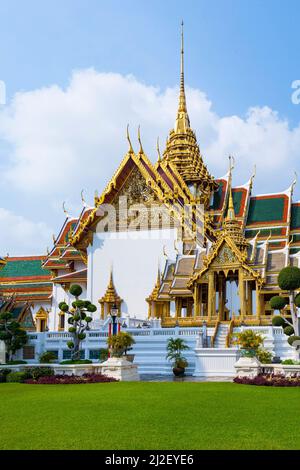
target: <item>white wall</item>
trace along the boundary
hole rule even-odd
[[[122,308],[122,313],[141,318],[147,318],[148,306],[145,299],[152,291],[156,281],[158,262],[163,269],[165,260],[163,253],[164,246],[168,256],[175,260],[174,243],[176,236],[176,229],[170,230],[158,230],[134,232],[112,233],[94,233],[93,243],[88,249],[88,280],[87,295],[98,308],[98,316],[100,311],[98,301],[105,293],[109,280],[110,270],[113,265],[114,282],[118,295],[123,299]]]

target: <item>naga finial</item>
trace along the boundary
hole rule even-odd
[[[129,124],[127,124],[127,138],[129,145],[129,153],[134,153],[130,138],[129,131]]]
[[[85,207],[87,206],[84,196],[84,189],[82,189],[81,192],[81,200],[83,204],[84,208]]]
[[[140,128],[140,124],[138,127],[138,140],[140,148],[139,150],[139,154],[144,154],[144,152],[141,140]]]
[[[68,211],[66,209],[65,204],[65,200],[62,205],[63,211],[65,214],[68,219],[70,217]]]
[[[158,158],[158,162],[162,161],[161,160],[161,156],[159,144],[159,137],[157,137],[157,148]]]

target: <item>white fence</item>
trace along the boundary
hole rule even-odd
[[[128,328],[125,330],[132,334],[135,340],[135,344],[131,352],[135,357],[134,362],[138,365],[140,374],[160,374],[167,375],[171,373],[171,365],[166,359],[166,348],[168,339],[178,337],[184,339],[189,348],[184,354],[188,361],[189,365],[187,369],[187,374],[193,374],[195,370],[195,355],[196,339],[203,329],[195,327],[176,327],[172,328]],[[67,342],[71,339],[71,335],[66,332],[45,332],[43,333],[29,333],[30,340],[28,344],[34,347],[34,354],[31,359],[25,358],[30,363],[38,362],[39,355],[45,351],[56,351],[58,362],[69,358],[70,351],[67,346]],[[252,329],[262,334],[265,338],[264,347],[273,352],[275,356],[285,359],[293,357],[293,349],[288,345],[286,336],[284,335],[281,327],[241,327],[233,329],[235,333],[244,329]],[[106,348],[107,331],[91,330],[86,333],[86,338],[82,343],[82,358],[95,361],[99,360],[100,349]],[[206,371],[210,368],[214,372],[216,367],[208,363],[213,359],[206,354],[208,358],[202,360],[207,362]],[[214,328],[207,328],[207,333],[208,339],[207,346],[210,346],[210,339],[214,332]],[[17,358],[22,359],[22,353],[20,352]],[[228,354],[231,355],[231,349],[227,349]],[[221,365],[216,365],[219,370]],[[215,352],[217,355],[217,348]]]

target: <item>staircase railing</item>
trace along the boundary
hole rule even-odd
[[[219,321],[221,320],[217,320],[215,327],[214,333],[212,337],[211,344],[213,348],[214,346],[214,344],[217,336],[218,328],[221,322]]]
[[[229,324],[228,331],[226,338],[226,348],[230,348],[231,344],[231,339],[233,331],[234,325],[234,320],[232,319]]]

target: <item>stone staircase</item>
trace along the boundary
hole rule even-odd
[[[220,323],[218,326],[217,332],[214,343],[214,348],[226,348],[226,338],[228,334],[229,328],[229,324],[225,323]]]

